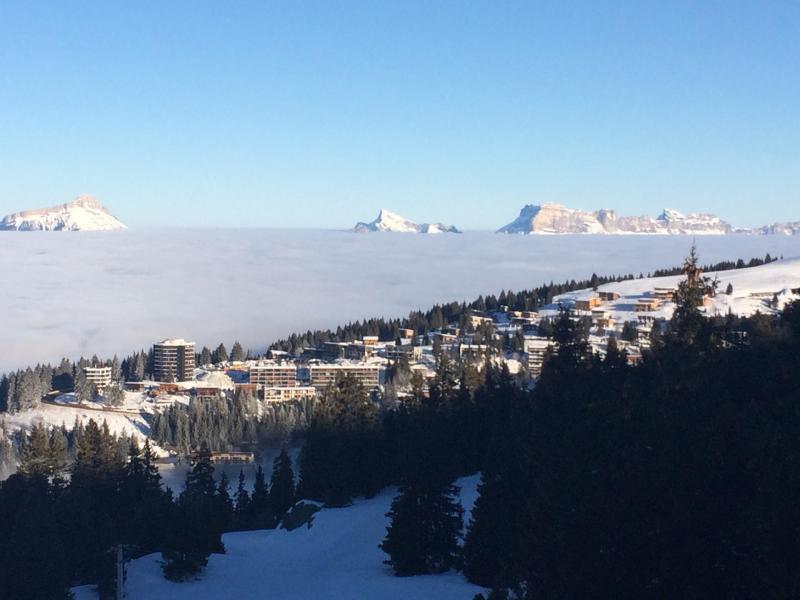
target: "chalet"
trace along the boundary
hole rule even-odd
[[[676,291],[674,288],[656,287],[652,293],[652,297],[664,301],[674,301]]]
[[[609,302],[618,300],[622,296],[618,292],[612,291],[599,291],[598,294],[599,298],[603,301]]]
[[[468,317],[468,321],[469,325],[473,328],[477,328],[485,324],[491,324],[494,322],[492,318],[484,315],[474,314],[470,314]]]
[[[651,298],[643,298],[638,300],[634,306],[634,312],[652,312],[658,309],[661,304],[661,300],[657,298],[653,297]]]
[[[574,309],[577,311],[590,311],[598,307],[602,304],[602,300],[598,296],[594,296],[584,299],[577,299],[574,304]]]

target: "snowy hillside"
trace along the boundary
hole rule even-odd
[[[800,258],[790,258],[757,267],[706,273],[711,279],[718,278],[717,295],[709,300],[704,309],[707,315],[725,315],[729,312],[742,316],[751,315],[757,311],[768,313],[782,310],[788,302],[800,299]],[[598,286],[598,292],[616,292],[620,294],[620,298],[597,307],[619,322],[638,319],[639,313],[634,310],[637,301],[653,297],[655,288],[675,289],[684,277],[680,276],[637,279]],[[596,295],[592,289],[566,293],[556,297],[552,306],[541,314],[556,314],[558,304],[568,307],[574,305],[576,300],[584,300]],[[647,313],[654,318],[670,318],[674,309],[674,302],[664,302],[658,309]],[[729,284],[732,288],[732,294],[725,294]]]
[[[358,233],[375,232],[418,233],[426,233],[430,234],[443,233],[461,233],[456,227],[439,223],[427,224],[429,223],[418,224],[386,209],[381,209],[377,218],[373,221],[368,223],[360,222],[355,226],[354,231]]]
[[[467,582],[460,574],[453,572],[441,575],[406,577],[395,577],[383,561],[386,557],[378,547],[385,534],[388,520],[385,515],[396,492],[390,489],[369,500],[358,500],[348,508],[323,509],[314,516],[311,528],[302,527],[293,531],[271,530],[233,533],[222,536],[227,554],[211,556],[207,568],[195,582],[173,583],[164,579],[160,566],[160,554],[153,554],[134,561],[129,566],[127,580],[127,600],[203,600],[237,598],[268,598],[272,600],[469,600],[484,590]],[[458,480],[467,523],[470,510],[477,496],[478,476]],[[74,589],[76,600],[97,600],[97,595],[89,585]]]
[[[126,229],[124,225],[104,208],[97,199],[89,195],[80,195],[68,203],[51,207],[24,211],[7,215],[0,223],[0,230],[33,231],[94,231]]]

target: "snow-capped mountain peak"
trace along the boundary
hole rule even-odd
[[[673,209],[665,208],[657,218],[644,216],[632,217],[618,215],[615,211],[608,209],[589,211],[568,208],[560,204],[546,203],[541,205],[526,205],[515,220],[498,231],[503,233],[544,234],[679,234],[724,234],[729,232],[732,227],[717,216],[705,214],[693,214],[685,215]]]
[[[67,203],[55,206],[18,212],[6,216],[0,223],[0,230],[33,231],[93,231],[126,229],[125,225],[117,219],[93,196],[83,193]]]
[[[361,222],[356,224],[354,231],[359,233],[372,232],[420,233],[426,233],[430,234],[441,233],[461,233],[456,227],[439,223],[428,223],[418,224],[403,217],[387,209],[382,208],[377,218],[369,223]]]

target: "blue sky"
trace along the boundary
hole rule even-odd
[[[343,227],[374,217],[382,205],[418,221],[444,220],[465,228],[494,229],[512,220],[523,204],[556,201],[586,209],[609,207],[630,214],[657,214],[662,207],[715,212],[740,226],[800,218],[800,3],[796,2],[328,2],[6,2],[0,3],[0,213],[62,202],[82,192],[93,193],[130,226],[190,226]]]

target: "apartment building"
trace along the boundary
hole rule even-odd
[[[400,360],[404,358],[410,361],[415,361],[420,359],[422,355],[422,347],[409,344],[402,344],[398,345],[393,344],[385,346],[384,350],[386,359],[394,361]]]
[[[111,367],[107,366],[102,366],[94,367],[88,366],[83,369],[87,380],[95,385],[96,389],[102,390],[110,385],[112,381],[112,374]]]
[[[335,381],[338,376],[350,376],[354,377],[358,380],[368,389],[374,389],[380,385],[380,375],[381,369],[378,365],[362,364],[318,364],[309,366],[310,380],[310,385],[318,389],[323,389]]]
[[[273,387],[263,387],[263,399],[267,402],[282,402],[316,397],[316,388],[308,386],[299,386],[287,387],[275,386]]]
[[[169,339],[153,345],[154,365],[153,377],[157,382],[189,381],[193,379],[195,364],[195,344],[182,339]]]
[[[524,350],[528,356],[528,372],[532,378],[538,378],[541,374],[544,362],[548,352],[556,345],[552,339],[540,337],[533,337],[524,339]]]
[[[268,363],[254,365],[250,367],[249,383],[261,386],[270,387],[292,387],[297,385],[297,366],[294,364],[280,363]]]

